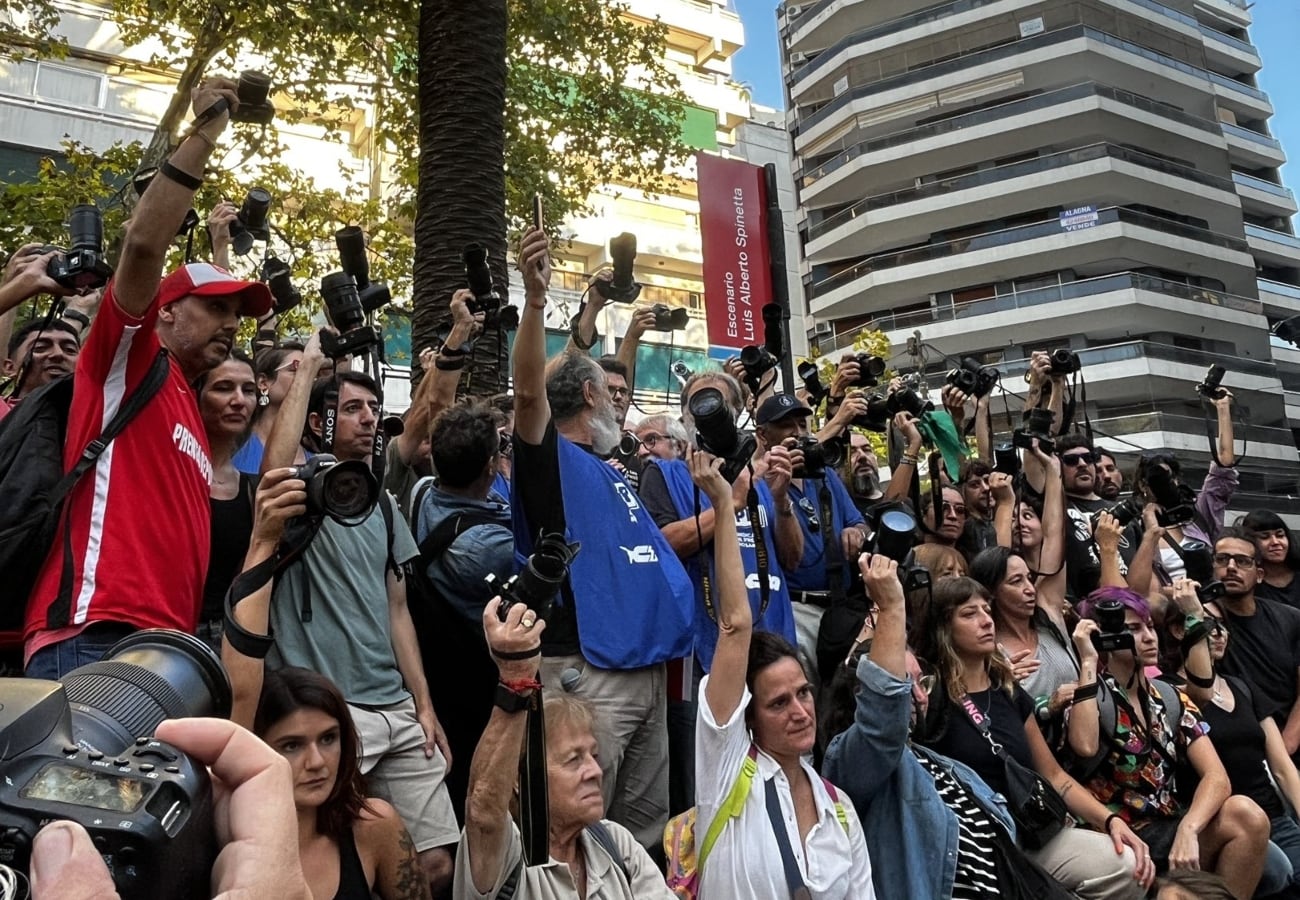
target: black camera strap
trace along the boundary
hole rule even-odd
[[[535,690],[531,697],[532,705],[527,714],[525,745],[519,764],[519,801],[522,854],[525,865],[541,865],[549,859],[549,809],[545,721],[541,690]]]
[[[819,480],[818,494],[821,517],[818,529],[822,538],[828,590],[832,605],[842,604],[845,596],[844,577],[844,556],[834,526],[832,498],[828,484],[828,480],[825,476]]]
[[[770,589],[769,576],[770,566],[760,514],[764,508],[759,503],[756,489],[752,482],[748,490],[746,507],[753,532],[760,594],[760,607],[756,618],[761,618],[765,613],[770,601]],[[700,491],[697,485],[694,492],[694,516],[697,526],[698,549],[704,605],[710,620],[716,623],[718,619],[712,593],[712,580],[710,576],[710,567],[699,527],[699,518],[701,514]],[[714,508],[715,516],[729,513]],[[750,464],[749,469],[752,477],[753,470]]]

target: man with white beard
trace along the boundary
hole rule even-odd
[[[550,274],[548,241],[543,231],[526,232],[518,255],[526,300],[513,350],[515,428],[511,503],[517,557],[521,567],[543,539],[557,536],[581,546],[553,605],[536,611],[548,622],[542,638],[542,681],[591,701],[601,722],[598,738],[607,816],[627,828],[646,848],[658,848],[668,813],[665,661],[686,656],[691,651],[694,593],[688,576],[645,508],[619,472],[601,460],[618,445],[622,433],[603,369],[586,354],[565,353],[547,363],[545,356],[545,303]]]

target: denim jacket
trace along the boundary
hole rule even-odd
[[[963,783],[980,805],[1014,837],[1015,829],[1002,796],[994,792],[967,766],[909,742],[911,703],[911,681],[896,678],[864,656],[858,669],[859,686],[855,724],[832,740],[825,757],[822,773],[849,796],[860,815],[870,856],[876,895],[893,900],[950,900],[952,893],[958,850],[958,818],[940,799],[933,780],[913,754],[924,754]]]

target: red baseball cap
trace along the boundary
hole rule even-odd
[[[245,281],[237,279],[224,269],[209,263],[200,262],[186,264],[165,277],[160,284],[157,300],[159,308],[180,300],[189,295],[206,296],[241,295],[240,316],[262,317],[272,308],[273,298],[268,286],[258,281]]]

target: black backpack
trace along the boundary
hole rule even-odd
[[[169,364],[166,351],[161,348],[141,383],[122,403],[101,434],[86,446],[70,473],[63,470],[64,448],[74,388],[73,375],[66,375],[32,392],[0,422],[0,577],[5,585],[0,595],[0,630],[16,630],[22,627],[28,598],[54,542],[65,499],[82,477],[94,467],[101,454],[156,394],[168,378]],[[72,570],[70,535],[65,534],[64,563],[60,596],[70,593]]]

